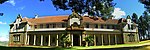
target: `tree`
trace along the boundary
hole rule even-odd
[[[0,4],[4,3],[5,2],[9,0],[0,0]]]
[[[138,17],[135,12],[134,14],[133,12],[132,17],[132,21],[137,24],[138,20]]]
[[[87,44],[89,43],[93,43],[94,39],[92,36],[88,36],[84,38],[86,43],[86,47],[87,46],[89,46]]]
[[[61,43],[65,44],[62,46],[64,47],[70,47],[72,42],[71,43],[70,39],[68,35],[69,35],[66,31],[65,34],[64,32],[60,38]]]
[[[9,0],[0,0],[0,4],[2,4],[7,1]],[[4,14],[5,13],[0,13],[0,16],[3,16]]]
[[[150,14],[150,0],[139,0],[140,3],[144,4],[144,6],[147,10],[145,11],[148,11]]]
[[[148,36],[146,33],[146,32],[148,29],[148,24],[146,20],[146,19],[143,18],[145,17],[140,16],[138,25],[139,27],[139,33],[141,36],[142,37],[145,39],[147,38],[144,36]]]
[[[83,14],[87,12],[90,16],[98,16],[109,18],[107,17],[111,16],[112,12],[113,14],[114,6],[117,4],[112,2],[114,0],[52,0],[53,4],[57,11],[58,9],[69,10],[73,10],[78,14]]]

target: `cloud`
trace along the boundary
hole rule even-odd
[[[9,3],[14,6],[15,6],[16,2],[13,0],[8,0],[10,1],[6,1]]]
[[[6,24],[6,22],[1,22],[0,20],[0,24]]]
[[[16,10],[22,10],[26,7],[24,6],[16,8]]]
[[[8,41],[8,38],[4,36],[0,36],[0,41]]]
[[[113,13],[111,14],[116,17],[113,18],[117,19],[121,18],[127,14],[125,12],[120,9],[122,8],[115,8]]]

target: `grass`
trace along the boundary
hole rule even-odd
[[[138,43],[128,44],[123,44],[113,45],[101,46],[91,46],[87,47],[75,46],[72,48],[81,49],[103,49],[116,48],[131,48],[132,47],[133,48],[145,46],[149,45],[150,47],[150,40],[146,40],[148,41],[142,41]]]
[[[78,49],[82,50],[85,49],[83,50],[87,49],[90,50],[88,49],[93,49],[91,50],[96,49],[110,50],[129,50],[134,49],[139,50],[137,49],[142,50],[150,50],[149,46],[150,48],[150,40],[146,40],[148,41],[143,41],[138,43],[130,44],[122,44],[114,45],[100,46],[92,46],[86,47],[78,46],[74,46],[70,48],[54,47],[42,46],[33,46],[19,47],[10,47],[4,46],[0,46],[0,50],[78,50]],[[148,47],[144,47],[148,45],[149,45]]]

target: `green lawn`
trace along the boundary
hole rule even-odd
[[[4,46],[0,46],[0,50],[77,50],[78,49],[82,50],[85,49],[83,50],[88,49],[88,50],[91,49],[98,49],[111,50],[130,50],[134,49],[139,50],[150,50],[150,48],[147,48],[150,47],[150,41],[150,40],[146,40],[148,41],[143,41],[138,43],[132,44],[125,44],[115,45],[101,46],[90,46],[88,47],[76,46],[69,48],[55,47],[39,46],[34,46],[20,47],[10,47]],[[149,46],[147,47],[148,44]]]

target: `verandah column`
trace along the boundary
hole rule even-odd
[[[34,44],[33,45],[37,44],[35,43],[36,41],[36,35],[34,35]]]
[[[81,33],[79,39],[80,37],[80,47],[81,45],[81,35],[82,35]]]
[[[94,46],[96,46],[96,37],[94,33]]]
[[[50,37],[50,33],[49,36],[48,46],[50,46],[50,39],[51,41]]]
[[[109,42],[109,46],[110,44],[110,34],[108,34]]]
[[[103,45],[103,34],[101,35],[102,39],[102,47]]]
[[[27,45],[29,45],[29,38],[30,38],[28,34],[27,36]]]
[[[41,46],[43,46],[43,35],[41,35]]]
[[[116,33],[115,36],[115,44],[117,45]]]
[[[71,41],[72,39],[72,47],[73,45],[73,34],[71,34],[72,38]]]
[[[57,39],[56,46],[58,46],[58,35],[57,33],[57,37],[56,41]]]

